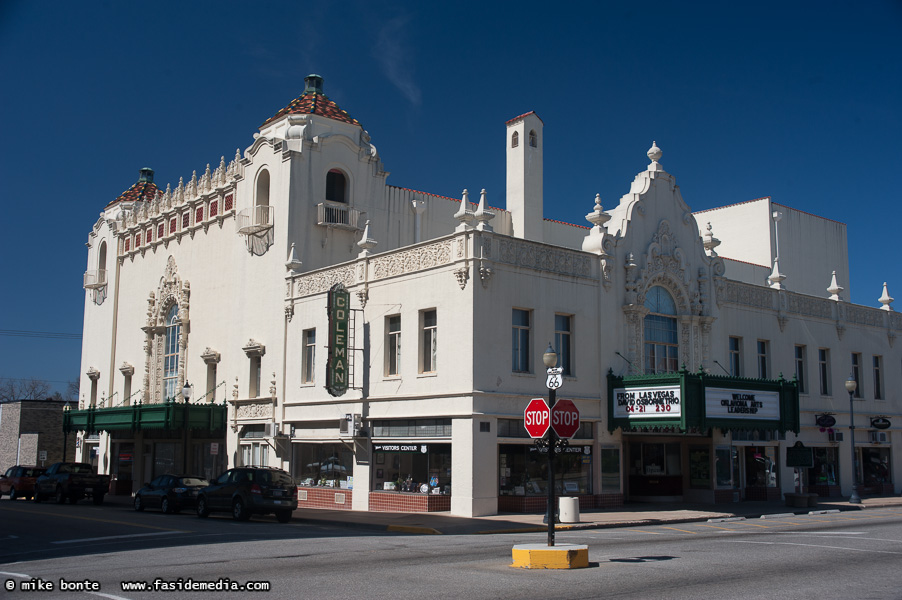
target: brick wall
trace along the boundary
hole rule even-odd
[[[39,437],[37,451],[47,451],[47,458],[43,466],[48,466],[56,462],[67,460],[74,460],[75,452],[75,433],[69,433],[66,451],[67,457],[63,457],[64,436],[62,431],[63,417],[63,403],[50,401],[22,401],[19,434],[37,433]],[[40,464],[35,455],[35,462],[29,464]]]
[[[314,508],[340,510],[352,510],[352,504],[353,490],[329,488],[318,488],[298,487],[298,508]]]
[[[19,428],[19,418],[21,407],[21,403],[15,402],[0,404],[0,472],[5,472],[9,468],[17,464],[17,459]]]
[[[434,512],[451,511],[451,495],[416,494],[385,492],[369,492],[369,510],[373,512]]]

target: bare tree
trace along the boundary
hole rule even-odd
[[[48,382],[34,378],[27,379],[5,378],[0,381],[0,401],[32,400],[47,399],[51,388]]]
[[[79,398],[80,387],[79,378],[74,379],[69,381],[67,385],[66,391],[64,395],[64,400],[71,402],[77,401]]]

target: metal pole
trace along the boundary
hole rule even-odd
[[[852,493],[848,502],[855,504],[861,504],[861,499],[858,493],[858,468],[856,460],[855,445],[854,407],[853,391],[849,390],[850,408],[850,441],[852,465],[853,469]]]
[[[187,466],[188,456],[188,399],[186,396],[184,399],[183,421],[184,435],[183,460],[183,474],[188,474]]]
[[[547,521],[548,525],[547,538],[547,545],[552,548],[555,544],[555,486],[554,459],[557,437],[553,427],[549,427],[547,434],[548,444],[548,481],[547,504]],[[556,402],[556,389],[549,389],[549,414]]]

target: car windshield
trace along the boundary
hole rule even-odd
[[[205,486],[209,485],[209,481],[205,479],[192,477],[185,477],[180,479],[181,485],[188,486]]]
[[[46,469],[36,468],[28,468],[24,470],[23,476],[28,477],[37,477],[44,473]]]

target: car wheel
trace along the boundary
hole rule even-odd
[[[55,500],[57,504],[64,504],[66,500],[66,495],[65,495],[61,486],[57,486],[55,493]]]
[[[170,514],[172,512],[170,504],[168,497],[163,497],[161,501],[161,508],[162,512],[166,514]]]
[[[139,512],[144,510],[144,505],[142,499],[140,495],[136,495],[134,499],[134,510]]]
[[[35,489],[35,490],[32,497],[33,502],[38,503],[40,503],[43,499],[37,489]]]
[[[232,510],[234,519],[240,521],[244,521],[250,519],[250,514],[243,500],[239,497],[233,500]]]
[[[197,499],[196,510],[197,516],[201,518],[205,518],[209,516],[210,512],[208,508],[206,498],[202,496]]]
[[[292,510],[281,510],[276,512],[276,517],[279,523],[287,523],[291,520],[292,516]]]
[[[95,493],[92,497],[93,504],[96,505],[102,505],[104,500],[104,494],[100,493]]]
[[[17,498],[17,493],[15,488],[11,486],[9,493],[9,499],[12,500],[16,500]]]
[[[68,497],[68,501],[69,503],[74,505],[75,504],[78,502],[78,498],[75,496],[73,495]]]

